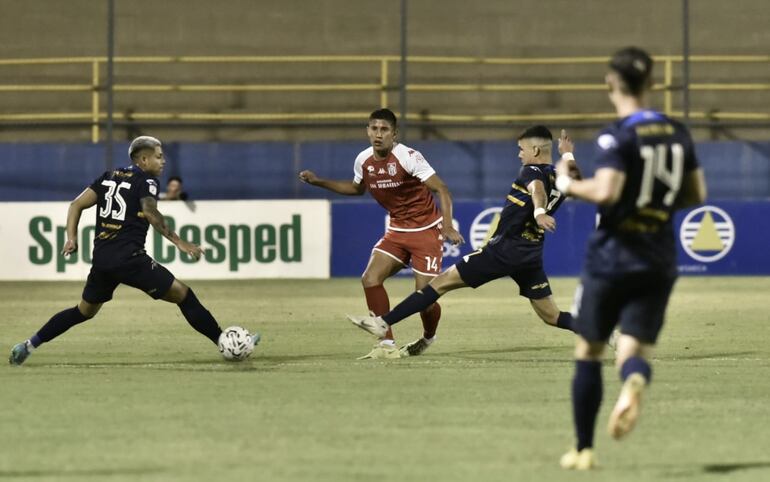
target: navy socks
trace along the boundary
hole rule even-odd
[[[194,329],[208,338],[214,343],[218,344],[218,339],[222,331],[217,322],[211,314],[198,300],[192,289],[188,289],[188,293],[184,300],[178,305],[182,313],[188,322]]]
[[[601,369],[601,361],[576,360],[576,370],[572,385],[573,416],[577,440],[577,451],[593,447],[593,441],[596,418],[601,404],[603,391]]]
[[[382,316],[383,320],[390,325],[394,324],[415,313],[423,311],[435,302],[439,298],[438,294],[429,284],[420,290],[414,292],[400,303],[388,313]]]
[[[63,311],[54,315],[30,340],[32,346],[36,348],[41,344],[52,340],[65,332],[72,327],[89,319],[81,313],[77,306]]]
[[[621,380],[624,381],[633,373],[638,373],[643,376],[648,384],[651,382],[651,368],[648,362],[643,358],[636,356],[627,359],[623,364],[620,371]]]
[[[557,318],[556,327],[575,332],[573,318],[571,313],[562,311]]]
[[[191,289],[184,300],[178,305],[185,318],[192,327],[216,344],[222,331],[214,318],[208,310],[203,307]],[[89,319],[84,316],[77,306],[60,312],[55,315],[29,340],[34,349],[43,343],[48,342],[59,336],[72,327]]]

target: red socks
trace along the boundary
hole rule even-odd
[[[389,300],[387,293],[382,284],[370,287],[364,287],[365,296],[368,308],[376,316],[382,316],[390,311]],[[384,338],[388,340],[394,340],[392,329],[389,329]]]
[[[438,302],[434,302],[430,307],[425,310],[420,312],[420,316],[422,320],[424,331],[423,337],[426,339],[430,339],[435,336],[441,313],[441,308]]]

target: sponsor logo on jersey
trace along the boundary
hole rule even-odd
[[[680,226],[680,241],[685,252],[692,258],[698,261],[706,263],[718,261],[729,253],[734,244],[736,234],[734,225],[729,215],[723,210],[714,206],[703,206],[688,213]]]
[[[385,170],[382,168],[381,167],[377,173],[378,175],[382,175],[385,174]]]
[[[496,228],[503,207],[493,207],[485,210],[478,214],[471,223],[470,232],[470,243],[473,249],[477,250],[483,247],[487,242]]]
[[[401,181],[383,180],[379,180],[375,183],[370,183],[370,188],[375,189],[381,189],[396,188],[402,185],[404,183]]]
[[[389,162],[387,165],[387,171],[390,176],[394,176],[397,174],[397,170],[396,163],[394,162]]]
[[[370,175],[375,175],[375,168],[373,166],[369,165],[368,167],[367,165],[367,171],[369,174]]]

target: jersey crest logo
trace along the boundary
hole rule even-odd
[[[387,164],[387,168],[388,174],[391,176],[395,176],[397,173],[397,169],[396,164],[395,162],[391,162]]]
[[[597,143],[602,150],[608,150],[617,146],[617,142],[614,136],[610,134],[603,134],[597,139]]]
[[[718,261],[727,255],[734,244],[735,238],[735,227],[729,215],[723,210],[714,206],[703,206],[688,213],[680,227],[680,242],[684,250],[689,256],[697,261],[708,263]]]
[[[155,196],[158,192],[158,190],[157,183],[153,180],[149,179],[146,181],[149,185],[148,189],[150,193]]]

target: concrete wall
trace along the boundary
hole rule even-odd
[[[347,0],[224,0],[216,3],[206,0],[116,0],[116,56],[193,55],[280,55],[399,54],[399,1]],[[681,53],[681,2],[673,0],[539,0],[481,0],[409,0],[409,54],[498,57],[575,56],[603,56],[624,45],[637,44],[658,55]],[[106,0],[0,0],[0,58],[82,56],[106,54]],[[254,93],[117,93],[116,111],[257,112],[369,111],[380,102],[377,92],[276,94]],[[375,65],[325,64],[252,65],[117,65],[118,83],[250,83],[379,82],[379,67]],[[691,3],[691,48],[693,54],[769,54],[770,46],[766,0],[698,0]],[[538,113],[611,111],[604,93],[465,93],[412,93],[409,98],[410,111],[435,113]],[[500,67],[415,65],[410,67],[410,82],[597,82],[603,77],[603,66],[543,67]],[[330,138],[348,139],[361,137],[360,127],[324,129],[153,129],[157,135],[186,140],[234,140]],[[90,111],[90,93],[0,93],[0,113],[67,111]],[[0,66],[2,83],[90,82],[90,66],[52,66],[44,69],[16,66]],[[766,111],[770,101],[769,92],[757,93],[691,93],[692,110]],[[770,64],[729,66],[693,66],[693,78],[698,81],[768,82]],[[90,128],[73,129],[0,129],[0,141],[90,139]],[[438,135],[453,138],[511,138],[511,131],[482,127],[442,128]],[[759,139],[768,137],[767,129],[731,130],[726,134]],[[389,82],[398,83],[398,69],[393,66]],[[653,105],[662,107],[662,94],[653,97]],[[575,132],[578,137],[588,136],[594,129]],[[396,94],[391,96],[392,107],[398,107]],[[698,131],[699,138],[707,137],[710,132]],[[662,81],[662,68],[657,69],[657,78]]]

